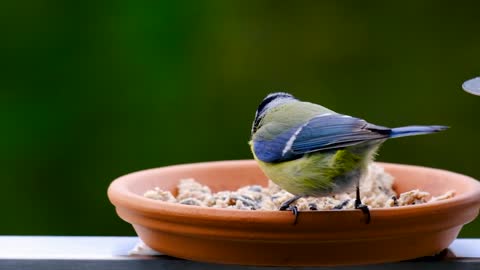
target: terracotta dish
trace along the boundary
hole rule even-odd
[[[399,193],[418,188],[437,196],[453,189],[457,194],[450,199],[417,205],[371,210],[371,223],[366,225],[361,211],[351,210],[300,212],[297,225],[293,225],[294,216],[289,211],[253,211],[210,208],[163,202],[142,197],[144,192],[157,186],[174,192],[179,179],[192,177],[201,183],[209,186],[213,191],[234,190],[242,186],[256,184],[267,185],[267,179],[253,160],[199,163],[173,166],[147,170],[125,175],[113,181],[108,190],[108,196],[122,219],[132,224],[140,238],[152,248],[165,254],[181,258],[209,262],[249,265],[305,266],[320,265],[346,265],[391,262],[433,255],[448,247],[457,236],[463,225],[475,219],[480,211],[480,183],[470,177],[442,170],[415,166],[378,163],[395,177],[394,189]]]

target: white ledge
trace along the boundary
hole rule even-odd
[[[163,255],[155,256],[144,256],[128,255],[139,242],[138,237],[90,237],[80,236],[76,237],[54,236],[0,236],[0,269],[46,269],[50,270],[59,269],[108,269],[256,269],[256,267],[234,266],[201,263],[178,259]],[[456,239],[442,257],[423,258],[419,260],[388,264],[382,265],[392,269],[434,269],[480,269],[480,239]],[[381,265],[371,265],[358,268],[354,266],[350,267],[341,267],[337,269],[383,269]],[[318,267],[319,268],[303,268],[306,269],[331,269]],[[268,269],[271,267],[262,267],[261,269]],[[290,268],[274,268],[278,269],[292,269]]]
[[[110,237],[70,236],[0,236],[0,259],[45,259],[49,260],[53,259],[76,260],[83,259],[92,260],[133,259],[127,254],[139,241],[137,237]]]

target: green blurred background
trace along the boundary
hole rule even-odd
[[[318,1],[304,2],[300,5],[284,1],[159,1],[153,4],[147,1],[5,1],[0,4],[0,105],[1,211],[0,234],[37,235],[134,235],[132,228],[117,217],[106,195],[106,189],[114,178],[133,171],[172,164],[216,160],[252,158],[247,143],[255,110],[262,98],[271,91],[288,91],[303,99],[322,104],[337,111],[364,118],[379,125],[396,126],[411,124],[441,124],[453,127],[445,133],[389,141],[382,149],[377,160],[438,167],[480,178],[478,157],[480,128],[478,121],[480,98],[461,91],[462,81],[480,75],[479,1],[431,1]],[[480,223],[479,218],[462,230],[461,237],[480,237]]]

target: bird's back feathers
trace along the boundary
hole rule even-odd
[[[302,156],[307,153],[330,150],[335,149],[339,149],[369,141],[387,138],[390,133],[390,129],[372,125],[361,119],[343,115],[326,113],[314,117],[303,124],[292,127],[288,129],[271,139],[264,139],[258,138],[253,141],[254,150],[258,158],[266,162],[278,162],[295,159]]]

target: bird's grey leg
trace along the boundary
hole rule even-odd
[[[290,206],[291,204],[303,196],[299,196],[297,195],[282,203],[279,210],[281,211],[290,210],[291,210],[295,217],[294,224],[294,226],[297,222],[298,216],[298,208],[295,206]]]
[[[369,224],[371,218],[369,209],[367,205],[362,204],[360,197],[360,191],[359,186],[357,183],[356,190],[355,208],[356,209],[360,209],[363,213],[363,214],[367,216],[366,220],[366,224]]]

